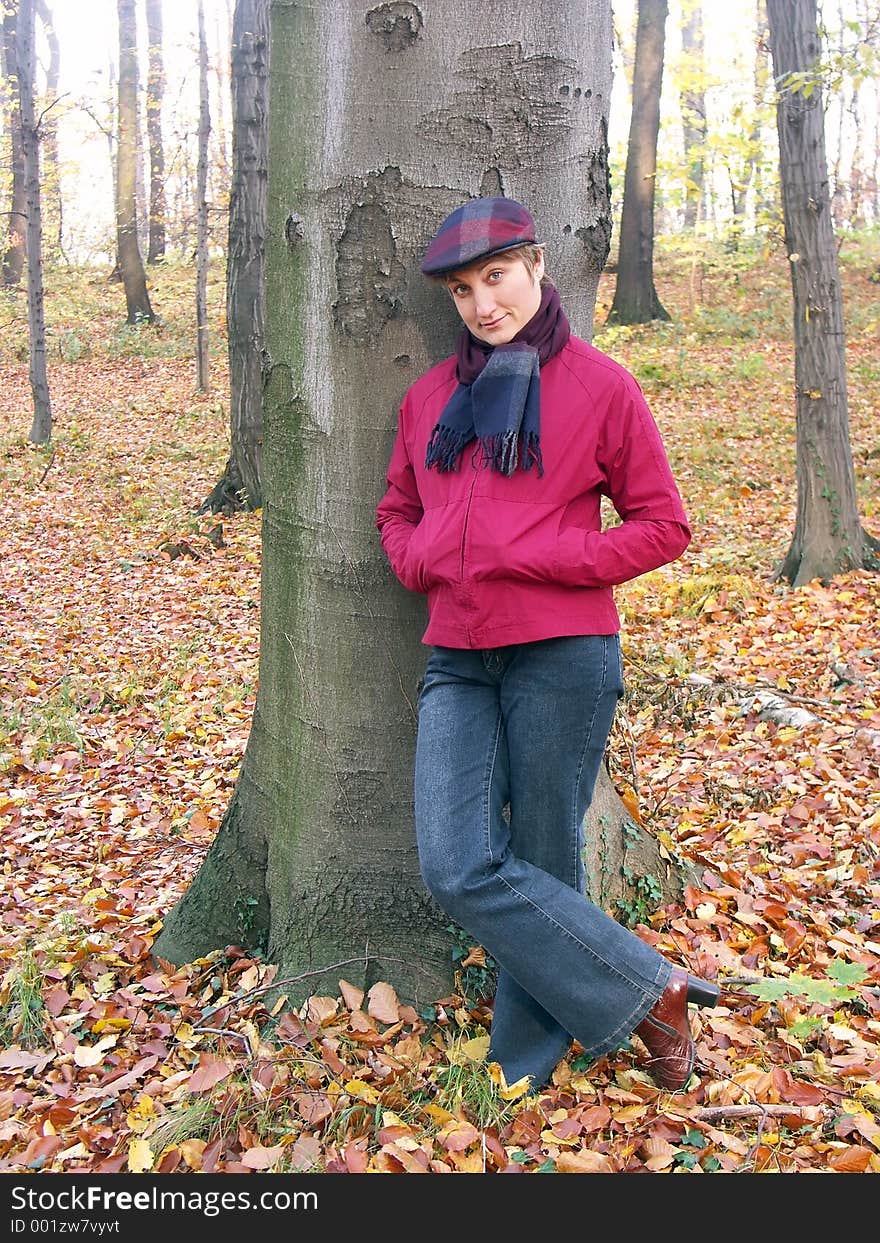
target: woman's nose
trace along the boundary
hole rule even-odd
[[[494,297],[494,291],[489,288],[482,290],[477,290],[475,296],[475,308],[478,318],[482,319],[489,318],[491,314],[496,308],[496,301]]]

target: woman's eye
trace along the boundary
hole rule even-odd
[[[467,292],[467,286],[462,285],[458,285],[453,288],[454,296],[460,297],[464,296]]]

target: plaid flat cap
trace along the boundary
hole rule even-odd
[[[506,197],[487,197],[471,200],[450,213],[440,226],[429,245],[420,266],[421,272],[426,275],[434,275],[459,269],[482,258],[519,245],[536,241],[535,222],[530,213],[519,203]]]

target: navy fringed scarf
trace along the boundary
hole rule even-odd
[[[537,464],[539,477],[543,472],[540,444],[540,367],[561,350],[570,336],[570,326],[554,285],[544,285],[540,305],[534,316],[508,344],[493,346],[474,337],[464,326],[457,342],[457,374],[459,383],[433,430],[427,447],[426,468],[436,465],[441,472],[457,469],[462,450],[476,437],[483,456],[483,464],[505,475],[512,475],[518,464],[524,471]]]

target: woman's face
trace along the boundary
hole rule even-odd
[[[521,258],[502,253],[479,261],[462,269],[448,277],[446,283],[459,314],[471,333],[480,340],[496,346],[508,343],[534,316],[540,305],[542,293],[540,283],[544,270],[543,255],[538,260],[532,273]]]

